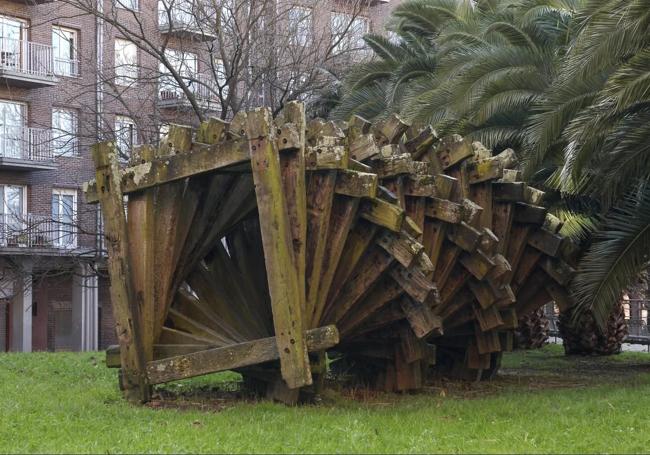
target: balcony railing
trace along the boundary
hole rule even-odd
[[[211,12],[209,6],[200,7],[196,7],[190,3],[183,2],[179,2],[170,8],[159,5],[158,23],[160,32],[184,35],[192,35],[195,37],[206,40],[210,40],[215,38],[216,12]]]
[[[53,50],[51,46],[27,41],[1,37],[0,40],[0,68],[5,74],[9,73],[28,78],[38,78],[44,81],[55,82],[55,67]]]
[[[212,103],[216,104],[218,100],[216,93],[216,86],[212,77],[204,75],[196,75],[187,79],[186,84],[188,88],[199,104],[205,105]],[[183,105],[189,105],[189,101],[184,91],[177,85],[175,80],[169,76],[162,76],[159,87],[159,98],[161,106],[177,107]]]
[[[51,130],[47,129],[35,128],[19,126],[5,126],[0,127],[0,158],[8,158],[18,160],[41,162],[53,160],[52,135]]]
[[[54,73],[59,76],[64,76],[75,77],[79,76],[79,60],[71,59],[67,58],[55,57],[54,60]]]
[[[77,248],[77,239],[78,230],[76,222],[62,219],[58,220],[46,216],[31,214],[0,214],[0,247],[9,248],[37,248],[72,249]]]

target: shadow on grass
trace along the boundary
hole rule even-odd
[[[493,380],[478,382],[461,381],[439,378],[429,383],[420,391],[400,394],[386,393],[357,386],[343,386],[335,382],[329,383],[324,393],[316,401],[326,406],[362,404],[370,406],[391,406],[408,396],[423,398],[449,398],[471,400],[523,392],[538,392],[562,389],[579,389],[624,383],[628,388],[650,381],[650,376],[642,377],[650,372],[650,353],[624,353],[616,356],[602,357],[565,356],[561,347],[556,345],[548,345],[539,350],[519,351],[505,354],[502,368]],[[252,403],[263,401],[245,389],[240,375],[228,372],[167,384],[156,388],[155,399],[147,406],[156,409],[198,410],[212,412],[217,412],[239,403]]]

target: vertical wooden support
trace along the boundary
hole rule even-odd
[[[129,249],[126,216],[124,209],[120,175],[116,148],[113,142],[103,142],[92,147],[92,153],[96,168],[96,179],[102,211],[107,248],[109,255],[108,264],[111,281],[110,291],[113,313],[115,319],[117,336],[119,344],[122,369],[121,384],[126,398],[132,401],[146,402],[151,398],[145,370],[146,362],[143,350],[140,317],[135,297],[129,260]]]
[[[155,279],[154,251],[155,247],[154,212],[154,189],[149,189],[142,192],[129,195],[128,204],[129,221],[128,226],[128,236],[130,259],[135,295],[141,317],[142,339],[145,361],[153,361],[153,348],[155,341]],[[150,146],[142,146],[138,151],[139,157],[146,162],[154,158],[154,149]]]
[[[294,253],[280,166],[280,159],[275,140],[271,114],[268,109],[258,109],[247,114],[247,130],[250,147],[252,171],[255,184],[263,246],[277,343],[280,355],[281,373],[289,388],[298,388],[312,383],[301,312],[302,305],[297,273],[294,264]]]
[[[307,248],[306,286],[307,290],[307,320],[310,325],[316,308],[320,282],[323,272],[322,266],[326,249],[334,247],[328,241],[328,232],[337,175],[336,171],[316,171],[311,173],[308,186],[308,235],[311,240]]]
[[[154,227],[157,247],[157,253],[155,257],[156,279],[155,284],[156,319],[154,338],[158,339],[173,298],[172,291],[172,284],[182,246],[177,243],[179,229],[186,228],[189,223],[181,227],[179,215],[184,205],[183,194],[186,182],[182,180],[161,186],[158,190],[155,211],[156,222]],[[171,125],[165,142],[161,144],[158,155],[163,156],[170,154],[187,152],[191,149],[192,139],[192,129],[186,126],[176,125]]]
[[[325,249],[322,262],[322,267],[323,273],[319,281],[319,286],[317,298],[312,317],[311,326],[315,327],[319,325],[326,305],[327,300],[343,251],[350,230],[356,218],[359,205],[359,199],[345,196],[335,196],[330,214],[330,224],[328,228],[328,233],[327,242],[328,248]]]
[[[306,270],[307,223],[306,185],[305,166],[305,119],[304,104],[290,101],[284,108],[281,114],[285,125],[278,125],[279,131],[284,133],[281,128],[294,128],[298,136],[298,142],[288,149],[281,149],[280,156],[280,162],[283,188],[286,200],[292,239],[293,255],[298,280],[303,320],[303,325],[307,321],[305,280]]]

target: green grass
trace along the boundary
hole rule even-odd
[[[233,374],[217,375],[166,387],[166,391],[181,390],[183,398],[173,403],[176,408],[135,407],[124,402],[117,389],[116,371],[104,368],[102,354],[0,354],[0,452],[422,452],[647,452],[650,448],[650,432],[646,431],[650,406],[650,354],[626,354],[606,359],[591,358],[567,359],[555,345],[540,351],[509,354],[504,360],[503,372],[495,381],[478,384],[440,382],[421,393],[412,395],[331,393],[322,405],[290,408],[277,404],[230,399],[228,393],[213,394],[207,405],[187,392],[198,388],[204,392],[211,387],[229,390],[237,376]]]

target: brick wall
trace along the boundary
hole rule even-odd
[[[126,115],[134,118],[138,125],[139,142],[149,142],[157,138],[158,124],[173,121],[187,124],[192,118],[180,111],[156,109],[157,88],[153,77],[158,69],[157,60],[143,52],[139,52],[140,77],[146,81],[127,88],[105,84],[103,125],[98,130],[96,111],[97,63],[95,18],[61,2],[38,5],[4,0],[0,0],[0,14],[24,19],[28,22],[27,39],[36,43],[52,45],[52,26],[61,26],[78,31],[79,77],[61,77],[56,87],[22,88],[9,84],[0,84],[0,100],[26,103],[28,127],[52,128],[52,108],[63,107],[76,110],[78,114],[78,156],[56,158],[56,170],[16,171],[0,167],[0,184],[26,185],[26,204],[28,213],[51,217],[52,205],[52,191],[56,188],[77,190],[78,218],[86,234],[80,234],[78,241],[79,246],[94,247],[97,215],[95,206],[85,205],[80,187],[95,174],[89,147],[113,127],[115,115]],[[55,349],[55,310],[66,311],[65,306],[71,303],[71,277],[52,277],[35,284],[34,299],[37,304],[33,337],[35,350]],[[134,16],[132,12],[113,8],[113,0],[104,0],[104,10],[113,12],[120,23],[135,25],[138,20],[148,37],[154,42],[162,41],[157,22],[157,0],[140,0],[140,11]],[[100,349],[116,342],[108,289],[108,279],[100,278],[99,295],[101,336]],[[314,27],[318,30],[329,29],[329,12],[349,10],[350,2],[335,0],[326,1],[299,0],[295,2],[313,7]],[[115,38],[124,38],[116,27],[106,24],[104,38],[104,74],[108,76],[113,73]],[[391,5],[398,2],[393,1],[388,5],[382,5],[362,13],[377,23],[370,27],[376,32]],[[195,44],[172,37],[167,44],[171,48],[190,50]],[[199,72],[207,70],[201,62]]]

